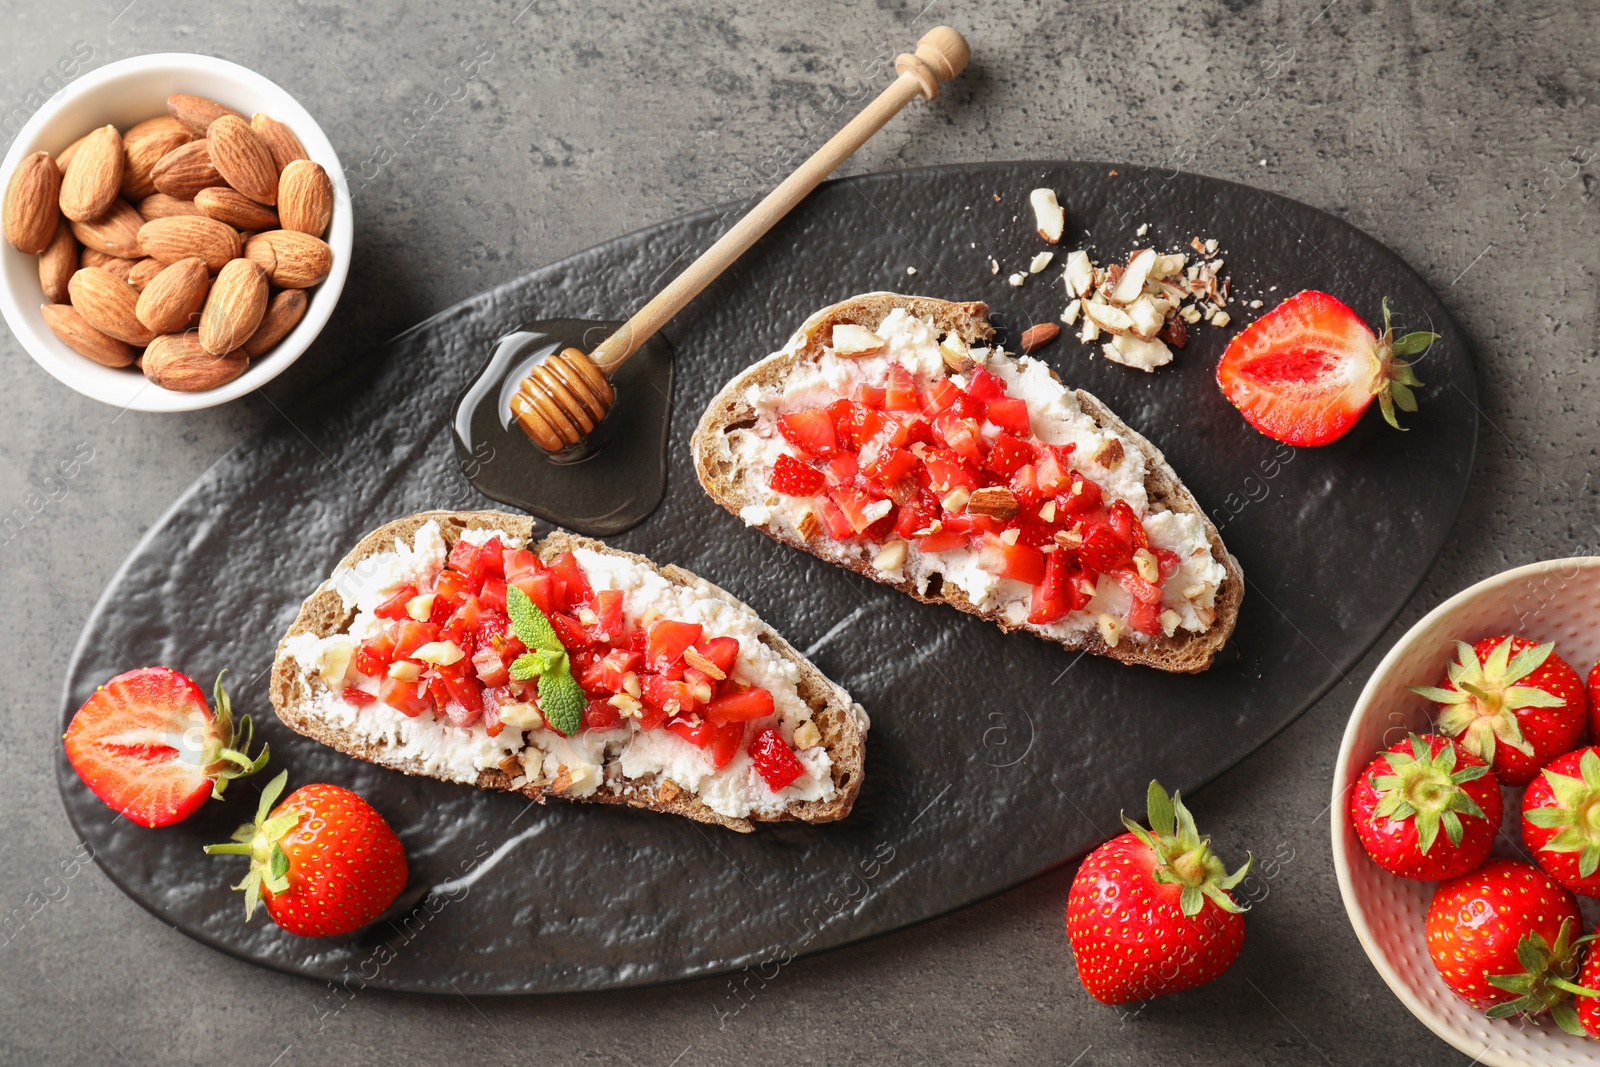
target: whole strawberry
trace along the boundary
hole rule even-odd
[[[1589,939],[1575,937],[1582,924],[1575,898],[1534,864],[1495,857],[1476,870],[1438,886],[1426,917],[1425,937],[1431,959],[1449,988],[1469,1004],[1493,1018],[1548,1013],[1566,1031],[1581,1035],[1577,1011],[1570,1000],[1575,993],[1586,996],[1592,993],[1576,983],[1579,949]]]
[[[272,780],[263,792],[255,823],[241,826],[230,844],[206,846],[207,854],[249,854],[252,863],[247,876],[233,888],[244,890],[247,922],[259,900],[264,900],[269,915],[283,930],[303,936],[328,936],[350,932],[373,921],[391,904],[405,886],[409,873],[403,846],[382,816],[357,794],[336,785],[318,784],[303,786],[274,808],[288,776],[286,771]]]
[[[1578,895],[1600,898],[1600,748],[1590,746],[1562,755],[1548,763],[1523,794],[1522,836],[1538,864],[1565,887]]]
[[[1600,989],[1600,952],[1591,947],[1587,953],[1577,980],[1581,991],[1575,998],[1577,1018],[1582,1031],[1593,1037],[1600,1037],[1600,996],[1588,995],[1587,991]],[[1591,932],[1589,942],[1592,947],[1597,933]]]
[[[1081,981],[1092,996],[1107,1004],[1126,1003],[1192,988],[1213,980],[1229,967],[1242,948],[1244,932],[1243,910],[1228,893],[1249,872],[1250,859],[1231,876],[1209,847],[1177,795],[1170,796],[1153,780],[1148,791],[1149,830],[1123,817],[1129,832],[1097,848],[1081,865],[1070,890],[1066,916],[1067,931]]]
[[[1454,877],[1474,869],[1488,857],[1501,821],[1502,805],[1498,782],[1486,764],[1448,739],[1437,735],[1412,735],[1372,761],[1359,777],[1351,797],[1351,821],[1366,851],[1383,868],[1402,877],[1420,880],[1436,880]]]
[[[1596,740],[1600,740],[1600,663],[1596,663],[1588,673],[1586,681],[1587,696],[1589,703],[1589,737]]]
[[[1458,641],[1458,654],[1442,687],[1412,687],[1411,691],[1441,704],[1436,721],[1440,732],[1458,740],[1465,749],[1491,765],[1501,783],[1520,787],[1531,782],[1542,765],[1580,743],[1587,722],[1588,704],[1582,683],[1574,669],[1555,653],[1553,643],[1538,644],[1524,637],[1489,636],[1471,646]]]

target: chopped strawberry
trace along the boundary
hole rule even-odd
[[[622,721],[620,711],[605,700],[592,700],[586,705],[583,715],[584,729],[605,730],[620,728]]]
[[[1079,557],[1085,566],[1096,572],[1105,573],[1129,565],[1132,560],[1132,549],[1110,526],[1096,524],[1088,529],[1078,550]]]
[[[778,417],[777,426],[781,435],[803,453],[814,458],[825,459],[837,452],[837,440],[833,420],[826,409],[806,411],[789,413]]]
[[[679,662],[686,650],[702,638],[703,628],[700,624],[668,620],[657,620],[650,625],[647,631],[647,643],[644,661],[647,668],[652,671],[660,672]]]
[[[572,552],[566,551],[550,565],[551,572],[562,580],[564,587],[564,598],[566,608],[592,602],[593,594],[582,566]]]
[[[979,487],[979,478],[976,470],[953,452],[935,449],[927,449],[923,457],[929,476],[929,490],[940,498],[958,488],[970,491]]]
[[[868,383],[861,383],[856,388],[854,398],[858,403],[875,410],[881,410],[885,407],[886,391],[883,387],[875,386]]]
[[[696,650],[726,675],[732,675],[740,647],[738,639],[730,636],[721,636],[695,643]]]
[[[664,727],[699,748],[706,748],[712,739],[717,729],[714,724],[697,716],[690,718],[680,716],[669,719]]]
[[[957,384],[947,378],[941,378],[931,386],[925,398],[922,408],[922,414],[932,417],[944,412],[958,399],[965,395]]]
[[[1323,445],[1346,434],[1376,397],[1388,423],[1399,428],[1394,410],[1416,411],[1412,387],[1420,385],[1409,364],[1397,357],[1421,354],[1438,335],[1419,331],[1395,339],[1384,302],[1385,329],[1380,337],[1351,308],[1327,294],[1307,289],[1290,297],[1233,338],[1218,365],[1216,375],[1221,390],[1252,426],[1273,438],[1297,446]]]
[[[596,593],[594,609],[598,620],[597,625],[599,630],[608,640],[620,636],[625,628],[624,605],[624,594],[622,590],[607,589]]]
[[[822,491],[826,484],[823,474],[806,464],[787,454],[782,454],[777,457],[769,484],[775,492],[793,496],[812,496]]]
[[[509,583],[541,572],[543,568],[536,555],[528,549],[514,549],[505,551],[503,562],[503,574]]]
[[[979,567],[1000,577],[1022,582],[1029,585],[1037,585],[1044,581],[1046,570],[1045,555],[1037,548],[1020,543],[1008,544],[996,538],[991,540],[979,551]]]
[[[966,391],[970,397],[986,403],[995,399],[1005,397],[1006,391],[1005,381],[982,366],[974,368]]]
[[[984,462],[985,469],[992,471],[1004,479],[1008,479],[1019,469],[1033,460],[1033,453],[1024,440],[1010,433],[1002,433],[996,437]]]
[[[407,682],[385,676],[381,681],[378,696],[380,701],[410,717],[416,717],[432,709],[433,701],[421,683]]]
[[[410,601],[419,594],[416,586],[408,584],[403,586],[395,593],[376,608],[373,613],[380,619],[395,620],[409,618],[407,608]]]
[[[805,773],[805,767],[776,728],[768,727],[759,732],[749,745],[749,752],[757,770],[773,792],[781,791]]]
[[[738,751],[743,739],[745,724],[741,722],[731,722],[716,728],[708,747],[708,753],[715,768],[719,769],[726,765]]]
[[[748,721],[774,715],[775,707],[772,692],[760,687],[753,687],[743,691],[718,697],[711,702],[706,711],[708,718],[719,723]]]
[[[355,687],[351,686],[344,688],[341,692],[341,697],[344,701],[358,706],[374,702],[376,699],[375,695]]]
[[[854,533],[854,529],[842,510],[827,495],[820,495],[813,498],[817,513],[829,537],[834,540],[848,540]]]
[[[880,413],[866,406],[847,399],[833,402],[827,410],[833,422],[837,447],[850,452],[857,452],[885,426],[885,419]]]
[[[1032,432],[1026,402],[1016,398],[1002,397],[988,401],[986,408],[986,416],[989,422],[1002,429],[1025,438]]]
[[[921,407],[914,379],[910,371],[898,363],[892,363],[889,368],[883,407],[890,411],[917,411]]]

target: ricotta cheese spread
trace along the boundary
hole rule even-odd
[[[1125,501],[1142,521],[1151,545],[1177,554],[1180,570],[1163,584],[1164,632],[1207,630],[1215,618],[1215,594],[1228,573],[1213,555],[1202,518],[1151,505],[1146,488],[1148,468],[1144,453],[1134,446],[1101,451],[1116,435],[1101,428],[1043,362],[1025,356],[1010,359],[1001,348],[972,347],[967,357],[1005,381],[1008,395],[1026,401],[1031,433],[1045,444],[1074,446],[1069,465],[1097,483],[1108,497]],[[755,425],[730,431],[726,436],[751,501],[739,513],[745,524],[798,531],[809,510],[807,500],[774,492],[768,485],[778,457],[792,450],[775,426],[780,415],[823,407],[864,385],[883,386],[892,363],[904,367],[923,391],[946,375],[964,390],[970,377],[947,373],[935,325],[896,307],[873,332],[885,342],[881,351],[861,357],[842,357],[826,346],[818,359],[799,365],[777,385],[750,385],[743,398],[757,414]],[[995,575],[979,566],[979,551],[966,547],[937,552],[910,551],[885,577],[898,581],[910,577],[924,593],[935,576],[957,587],[978,608],[1003,614],[1011,623],[1024,623],[1029,610],[1030,586]],[[1056,639],[1094,629],[1101,614],[1123,617],[1131,598],[1118,582],[1102,577],[1088,605],[1052,623],[1028,627]],[[826,552],[840,557],[874,561],[884,546],[859,538],[828,542]],[[806,344],[803,329],[774,358],[782,358]],[[1142,642],[1152,638],[1129,628],[1122,639]]]

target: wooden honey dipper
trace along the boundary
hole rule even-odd
[[[511,402],[512,411],[525,434],[548,452],[558,452],[578,444],[601,422],[616,397],[609,378],[629,357],[897,113],[918,96],[930,100],[938,97],[941,83],[961,74],[969,59],[969,47],[961,34],[949,26],[938,26],[921,37],[913,53],[901,53],[894,62],[899,77],[641,309],[590,353],[569,346],[539,363],[521,383]]]

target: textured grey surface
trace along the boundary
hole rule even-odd
[[[848,98],[881,81],[882,61],[937,18],[963,27],[978,49],[973,71],[928,114],[907,116],[854,160],[852,172],[969,159],[1080,157],[1180,164],[1322,205],[1386,240],[1431,281],[1475,346],[1484,415],[1478,468],[1453,542],[1394,633],[1461,586],[1511,564],[1591,550],[1599,537],[1592,466],[1598,239],[1595,7],[1536,2],[1508,11],[1476,3],[1192,4],[1158,16],[1121,4],[933,6],[795,5],[747,13],[734,3],[465,5],[114,3],[5,4],[0,104],[23,112],[57,61],[87,41],[97,63],[152,50],[201,50],[246,63],[280,82],[320,117],[351,172],[358,220],[355,273],[332,325],[284,393],[404,326],[508,277],[639,225],[749,192],[823,136]],[[0,867],[0,1053],[7,1062],[378,1063],[456,1060],[651,1064],[833,1062],[1283,1063],[1468,1062],[1434,1040],[1380,984],[1343,919],[1325,840],[1329,768],[1343,722],[1376,652],[1302,721],[1194,799],[1197,815],[1227,851],[1278,860],[1238,965],[1214,985],[1128,1013],[1093,1005],[1077,986],[1060,927],[1068,870],[928,926],[747,979],[738,998],[725,979],[655,991],[537,1002],[427,1001],[331,990],[236,963],[161,927],[90,867],[80,867],[50,778],[57,686],[85,610],[146,526],[210,461],[279,414],[268,397],[181,419],[114,413],[62,390],[3,337],[8,386],[0,428],[0,511],[24,510],[0,538],[14,695],[0,713],[0,800],[8,814]],[[93,454],[66,480],[52,474],[81,446]]]

